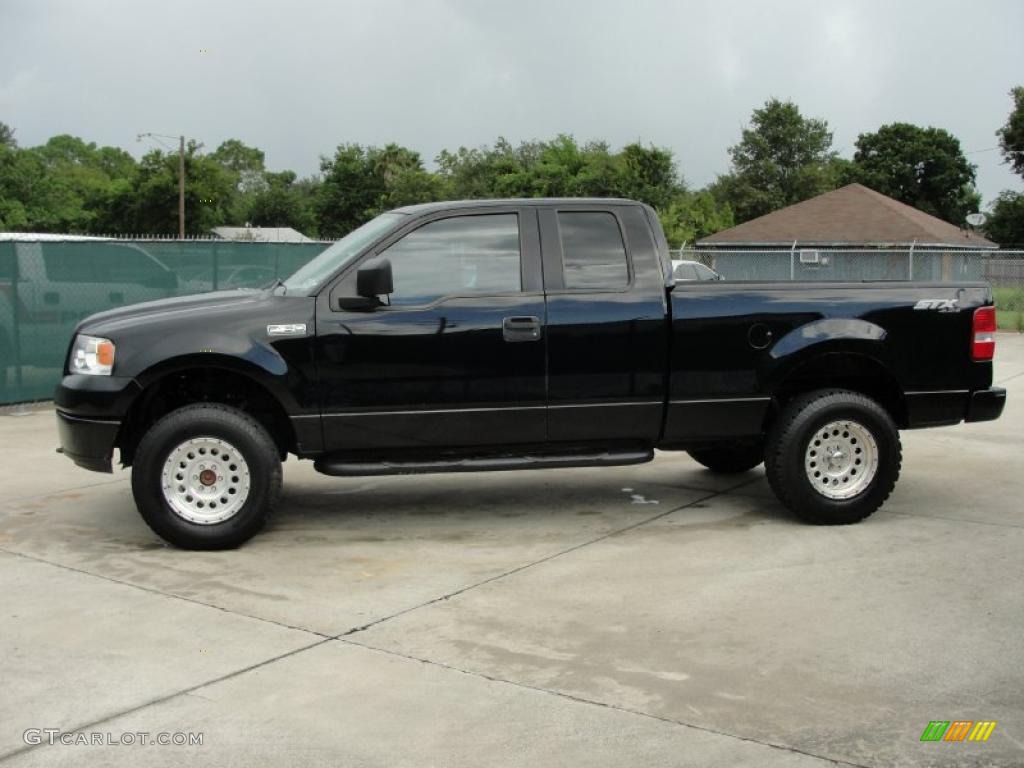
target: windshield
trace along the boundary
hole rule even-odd
[[[292,294],[307,295],[372,243],[382,236],[404,218],[404,214],[385,213],[362,225],[329,247],[294,273],[283,283],[288,293]]]

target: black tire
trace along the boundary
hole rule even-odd
[[[732,444],[725,446],[691,450],[687,451],[693,459],[714,473],[729,474],[742,473],[757,467],[764,459],[764,449],[762,444]]]
[[[859,522],[877,510],[891,494],[899,476],[902,455],[899,432],[889,413],[875,401],[862,394],[845,390],[832,389],[814,391],[797,397],[787,404],[769,432],[765,455],[766,473],[769,483],[778,499],[799,518],[812,524],[843,525]],[[819,430],[829,423],[844,420],[852,421],[869,432],[877,448],[877,467],[874,475],[865,487],[850,498],[830,498],[814,486],[805,463]]]
[[[152,530],[169,543],[184,549],[197,550],[235,549],[262,529],[272,514],[279,497],[282,477],[280,457],[275,443],[262,425],[246,413],[224,405],[204,403],[186,406],[167,414],[145,433],[136,451],[132,472],[132,490],[139,512]],[[249,488],[247,497],[236,513],[221,522],[202,524],[187,520],[174,511],[164,496],[161,479],[165,462],[177,446],[190,438],[209,437],[225,441],[241,454],[248,467]]]

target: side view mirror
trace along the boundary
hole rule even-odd
[[[366,261],[356,272],[356,290],[357,296],[339,296],[336,300],[338,309],[342,311],[371,311],[383,305],[380,296],[386,296],[394,291],[391,263],[386,257],[376,257]]]
[[[390,294],[394,291],[392,269],[390,261],[383,257],[376,257],[365,262],[357,271],[356,289],[359,296],[366,298],[376,298],[380,296]]]

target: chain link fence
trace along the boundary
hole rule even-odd
[[[79,320],[97,312],[139,302],[229,288],[259,288],[279,277],[286,277],[326,248],[329,243],[276,243],[211,240],[66,240],[0,240],[0,404],[50,399],[61,374],[71,335]]]
[[[999,326],[1005,330],[1024,331],[1024,250],[983,251],[924,248],[862,249],[817,249],[796,247],[787,249],[686,248],[671,252],[672,258],[699,262],[718,272],[726,281],[856,281],[869,280],[950,282],[984,280],[992,285],[996,301]]]
[[[289,275],[323,250],[329,243],[276,243],[211,240],[67,240],[0,240],[0,404],[49,399],[61,375],[71,334],[79,320],[102,310],[145,301],[227,288],[257,288]],[[1000,328],[1024,331],[1024,251],[974,252],[924,249],[852,250],[794,249],[685,249],[672,252],[672,258],[697,261],[717,271],[727,281],[905,280],[934,281],[988,280],[995,292]]]

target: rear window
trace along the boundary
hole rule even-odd
[[[678,280],[685,280],[694,281],[700,279],[697,271],[693,265],[689,264],[680,264],[675,268],[674,277]]]
[[[164,269],[152,258],[138,247],[130,244],[118,244],[89,242],[85,243],[48,243],[42,245],[42,255],[48,281],[65,283],[121,283],[148,286],[169,276],[168,270]]]
[[[563,255],[566,288],[621,289],[629,283],[629,275],[625,247],[616,217],[609,212],[559,212],[558,219]]]
[[[701,264],[695,264],[694,266],[698,279],[706,281],[709,280],[715,280],[718,278],[717,274],[713,270],[706,266]]]

